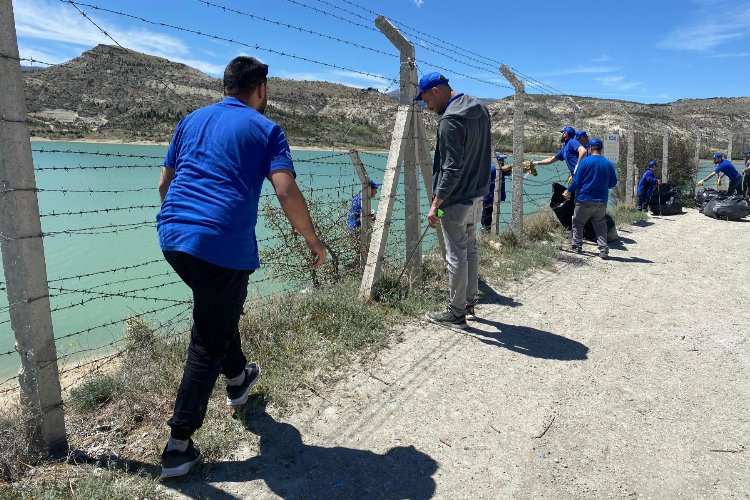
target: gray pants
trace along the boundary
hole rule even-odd
[[[606,204],[601,202],[576,202],[572,222],[573,229],[572,234],[573,245],[581,247],[583,238],[583,227],[590,218],[597,238],[597,243],[600,251],[608,251],[607,237],[608,231],[605,218],[606,212]]]
[[[476,234],[476,225],[481,215],[482,205],[482,198],[477,198],[472,205],[457,204],[443,209],[444,215],[441,221],[441,226],[446,248],[446,260],[448,271],[450,294],[450,301],[449,308],[454,315],[461,316],[465,314],[466,306],[473,306],[476,301],[476,295],[478,287],[478,256]]]

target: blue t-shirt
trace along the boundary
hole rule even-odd
[[[281,127],[234,97],[227,97],[222,101],[195,111],[181,120],[177,126],[164,161],[164,167],[174,167],[175,174],[157,217],[159,243],[163,251],[182,251],[215,265],[232,269],[247,270],[260,268],[255,230],[260,193],[264,179],[273,171],[285,169],[294,172],[289,146]]]
[[[483,204],[486,205],[492,204],[494,201],[495,186],[495,182],[497,178],[497,170],[496,166],[492,163],[490,173],[491,171],[489,189],[488,193],[483,196]],[[511,175],[511,171],[506,172],[501,170],[500,187],[500,200],[501,202],[506,200],[505,178]]]
[[[594,155],[582,159],[568,187],[568,191],[576,193],[576,201],[581,202],[593,201],[607,203],[608,201],[608,190],[616,186],[617,181],[614,164],[602,155]]]
[[[578,148],[582,146],[576,139],[569,139],[555,156],[558,161],[565,161],[572,176],[578,161]]]
[[[735,180],[741,176],[740,174],[732,163],[732,162],[727,159],[723,159],[715,168],[714,173],[722,173],[726,175],[731,181]]]
[[[348,227],[349,231],[353,231],[354,229],[361,226],[362,197],[361,193],[354,196],[352,200],[352,204],[349,211],[348,222]]]
[[[637,192],[638,196],[641,196],[645,194],[648,195],[653,192],[653,186],[659,181],[655,176],[653,171],[649,168],[644,173],[639,182]]]

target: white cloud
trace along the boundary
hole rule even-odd
[[[695,21],[685,25],[676,27],[657,43],[657,48],[679,50],[708,53],[725,43],[745,37],[750,29],[750,6],[747,2],[734,0],[693,0],[692,3],[697,6],[695,12],[691,12],[691,17]]]
[[[104,34],[69,5],[47,2],[43,0],[25,0],[14,2],[16,29],[19,37],[58,43],[45,48],[50,57],[56,52],[61,53],[64,46],[67,50],[72,46],[89,48],[99,44],[114,44],[113,40]],[[111,37],[124,47],[140,52],[162,57],[189,65],[210,74],[222,74],[223,66],[190,57],[192,53],[191,48],[178,38],[163,33],[140,28],[126,28],[107,23],[92,14],[87,12]]]
[[[423,5],[424,1],[425,0],[413,0],[415,5],[418,7],[421,7]]]
[[[742,52],[740,53],[722,53],[714,54],[708,57],[715,58],[737,58],[750,57],[750,52]]]
[[[615,72],[622,68],[609,66],[585,66],[579,65],[578,67],[545,72],[541,72],[536,75],[540,77],[547,76],[558,76],[582,74],[599,74]]]
[[[591,59],[592,62],[598,63],[611,61],[612,59],[609,55],[605,54],[602,54],[601,56]]]
[[[624,76],[614,76],[599,77],[594,79],[606,87],[617,89],[615,90],[627,91],[642,85],[642,82],[626,81]]]

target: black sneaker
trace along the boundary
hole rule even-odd
[[[227,406],[239,406],[244,404],[247,402],[250,390],[258,383],[261,373],[259,365],[256,363],[248,363],[245,369],[245,378],[242,384],[235,386],[226,386],[227,397],[226,402]]]
[[[425,316],[430,322],[447,326],[463,329],[467,328],[466,315],[456,316],[449,309],[445,311],[427,312]]]
[[[609,254],[608,250],[601,250],[599,254],[599,255],[602,260],[606,260],[609,258]]]
[[[571,251],[576,253],[577,254],[581,254],[582,252],[582,247],[574,244],[574,245],[571,246]]]
[[[160,476],[162,479],[182,476],[188,473],[191,467],[200,461],[200,452],[191,439],[190,439],[187,447],[185,451],[172,450],[168,451],[166,445],[161,456],[162,467]]]

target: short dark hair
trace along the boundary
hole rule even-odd
[[[603,147],[597,146],[591,146],[590,150],[595,150],[600,152],[603,151]]]
[[[238,56],[231,61],[225,68],[223,82],[224,90],[224,94],[228,96],[234,96],[247,93],[252,93],[260,83],[267,81],[268,65],[262,63],[255,58],[246,56]]]

